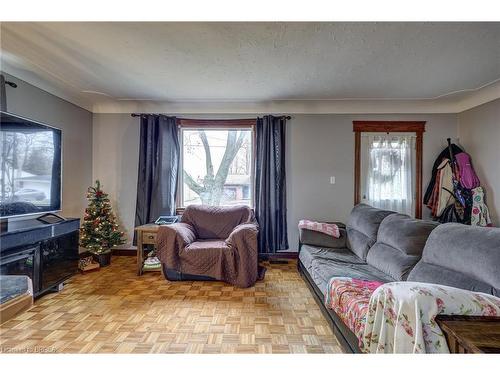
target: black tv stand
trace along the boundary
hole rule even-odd
[[[80,219],[67,218],[57,223],[46,224],[36,219],[18,220],[11,220],[7,230],[1,233],[0,240],[0,274],[26,275],[31,278],[33,285],[34,298],[39,297],[47,292],[60,290],[64,281],[78,271],[79,251],[79,227]]]

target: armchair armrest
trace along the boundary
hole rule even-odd
[[[299,229],[299,247],[304,244],[321,247],[334,248],[342,248],[346,247],[346,230],[345,224],[338,222],[328,222],[338,225],[340,234],[340,238],[335,238],[329,235],[323,233],[302,228]]]
[[[245,223],[239,225],[235,227],[229,236],[225,241],[228,245],[236,247],[242,243],[255,242],[255,246],[257,246],[257,237],[259,228],[256,223]]]
[[[177,243],[184,247],[188,245],[196,240],[196,234],[194,228],[189,224],[180,222],[168,225],[161,225],[159,231],[157,239],[158,245],[161,245],[161,242],[168,242]]]
[[[179,222],[181,223],[175,223],[171,225],[169,225],[169,228],[175,231],[178,238],[181,239],[184,245],[187,245],[195,241],[197,237],[194,229],[190,224]]]

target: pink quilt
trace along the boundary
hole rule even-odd
[[[360,340],[360,347],[366,322],[366,317],[368,309],[370,298],[375,290],[384,283],[375,281],[366,281],[348,278],[332,278],[329,283],[328,289],[325,298],[325,305],[336,313],[350,329]]]
[[[300,220],[298,226],[301,229],[306,229],[326,234],[331,236],[335,238],[340,238],[340,233],[339,229],[337,225],[332,223],[324,223],[307,220]]]

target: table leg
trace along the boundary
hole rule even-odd
[[[137,234],[137,275],[140,276],[142,275],[143,265],[143,248],[142,231],[138,231]]]

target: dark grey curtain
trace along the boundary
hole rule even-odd
[[[286,118],[269,116],[257,118],[256,128],[255,192],[255,214],[260,227],[259,234],[259,252],[263,254],[274,253],[279,250],[288,249],[287,229],[286,186],[285,161],[285,138]]]
[[[176,118],[162,115],[141,115],[139,163],[135,222],[135,226],[153,222],[161,215],[174,215],[175,211],[180,151]]]

